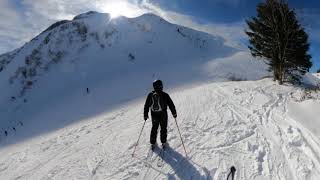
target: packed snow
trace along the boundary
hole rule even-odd
[[[40,136],[1,149],[1,176],[10,179],[20,178],[25,179],[225,179],[230,166],[234,165],[237,169],[236,174],[237,179],[318,179],[320,175],[320,162],[319,158],[320,146],[319,138],[305,127],[299,122],[300,116],[293,116],[291,111],[308,113],[297,107],[291,107],[290,103],[299,103],[299,89],[288,86],[280,86],[269,79],[264,79],[259,81],[228,82],[212,83],[188,89],[174,89],[170,91],[177,107],[178,113],[178,122],[186,147],[189,159],[186,159],[173,118],[169,119],[169,132],[168,141],[170,147],[164,159],[165,163],[163,167],[157,167],[155,158],[146,166],[145,158],[148,150],[148,142],[151,122],[147,121],[141,140],[134,158],[131,156],[134,146],[143,123],[142,116],[142,110],[144,99],[133,100],[112,111],[104,113]],[[313,102],[319,106],[319,98]],[[314,121],[320,120],[313,117]]]
[[[154,15],[149,14],[134,18],[121,17],[112,20],[108,14],[90,12],[77,16],[74,20],[62,22],[52,26],[21,48],[0,57],[0,86],[2,90],[0,97],[1,134],[0,139],[0,179],[210,179],[215,180],[226,179],[232,165],[237,169],[235,179],[271,179],[316,180],[320,178],[320,120],[317,114],[320,107],[320,96],[316,87],[320,81],[311,74],[305,76],[304,83],[314,86],[306,86],[279,85],[270,78],[262,61],[255,60],[247,52],[225,45],[224,39],[170,23]],[[178,114],[177,120],[187,151],[187,157],[183,149],[174,119],[170,115],[169,122],[168,139],[169,147],[165,154],[163,166],[157,167],[159,148],[156,148],[155,154],[150,160],[146,160],[151,124],[150,119],[146,123],[135,155],[131,156],[144,121],[142,113],[145,97],[151,89],[151,83],[156,78],[160,78],[164,81],[165,91],[169,93],[176,106]]]

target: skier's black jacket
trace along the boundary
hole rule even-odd
[[[172,114],[173,115],[175,116],[176,115],[176,111],[175,106],[172,100],[168,94],[162,91],[156,93],[159,94],[160,100],[160,105],[163,112],[166,112],[167,110],[168,105]],[[155,91],[153,91],[148,94],[144,107],[144,117],[148,117],[148,115],[149,109],[152,104],[152,96]]]

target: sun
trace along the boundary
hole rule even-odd
[[[136,6],[125,1],[121,1],[119,0],[118,2],[114,2],[114,1],[102,3],[97,4],[99,9],[103,12],[111,14],[110,15],[111,19],[114,19],[120,16],[133,17],[135,17],[141,15],[143,12]]]
[[[121,14],[117,12],[109,12],[111,19],[114,19],[120,16],[121,16]]]

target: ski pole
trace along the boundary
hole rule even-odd
[[[143,130],[145,125],[146,121],[145,121],[140,132],[139,137],[135,146],[134,150],[132,154],[133,157],[136,150],[136,148],[138,144]]]
[[[178,124],[176,118],[174,118],[175,120],[176,125],[179,133],[182,144],[186,155],[186,157],[188,157],[184,143],[180,132]]]
[[[235,173],[236,171],[236,169],[233,165],[230,169],[230,172],[227,177],[227,180],[229,180],[230,174],[232,179],[233,180],[234,180]]]

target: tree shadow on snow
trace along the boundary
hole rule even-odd
[[[208,170],[205,168],[198,165],[188,158],[187,158],[168,146],[165,152],[164,158],[164,162],[172,168],[171,171],[167,172],[167,179],[172,180],[176,180],[175,176],[182,180],[190,179],[205,180],[213,180]],[[159,155],[161,151],[155,151],[155,153]],[[195,167],[198,166],[198,168]]]

